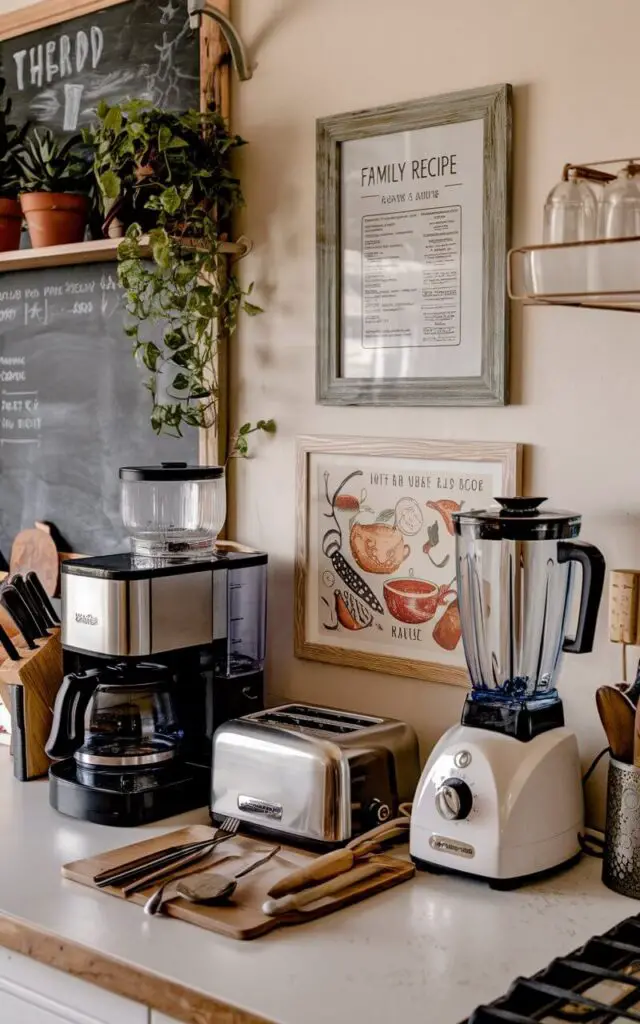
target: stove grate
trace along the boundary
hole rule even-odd
[[[602,935],[591,938],[578,950],[552,961],[546,968],[529,978],[517,978],[504,996],[487,1005],[479,1006],[463,1024],[592,1024],[612,1024],[625,1021],[640,1023],[640,916],[626,919]]]

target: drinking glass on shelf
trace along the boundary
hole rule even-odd
[[[593,191],[587,183],[579,178],[576,168],[569,168],[567,180],[563,180],[552,189],[547,198],[544,209],[543,242],[547,244],[578,242],[596,238],[597,232],[597,202]]]
[[[640,165],[630,163],[620,171],[615,180],[606,185],[601,205],[599,228],[599,237],[604,238],[640,237],[640,189],[636,177],[640,172]]]

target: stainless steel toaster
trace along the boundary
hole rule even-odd
[[[294,702],[226,722],[215,733],[213,743],[212,792],[211,812],[216,821],[231,815],[253,829],[313,843],[339,844],[396,815],[401,802],[412,800],[419,776],[418,740],[412,727],[398,720],[368,716]]]

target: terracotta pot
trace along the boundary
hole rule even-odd
[[[34,192],[21,194],[20,200],[26,219],[32,246],[36,248],[81,242],[84,238],[89,209],[89,202],[87,196],[67,193]]]
[[[367,572],[388,574],[394,572],[407,557],[410,553],[410,547],[404,543],[404,536],[397,528],[383,523],[373,523],[369,524],[355,523],[350,532],[350,545],[353,556],[360,568]]]
[[[437,607],[445,602],[446,597],[456,593],[446,585],[440,586],[424,580],[408,577],[388,580],[383,587],[384,598],[388,609],[393,617],[399,621],[409,624],[419,624],[429,621],[435,614]]]
[[[0,253],[15,250],[20,247],[20,237],[23,217],[20,202],[16,199],[0,198]]]

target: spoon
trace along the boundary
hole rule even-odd
[[[144,912],[151,916],[161,912],[163,904],[180,896],[194,903],[207,903],[224,902],[236,891],[238,880],[265,864],[281,851],[281,846],[276,846],[269,853],[240,871],[232,877],[207,871],[195,874],[187,878],[183,878],[174,883],[167,883],[159,888],[147,901],[144,907]],[[173,887],[166,896],[165,891],[170,885]]]
[[[632,764],[634,759],[634,732],[636,709],[625,693],[612,686],[605,685],[598,688],[596,692],[596,702],[598,711],[608,742],[613,757],[625,763]]]

